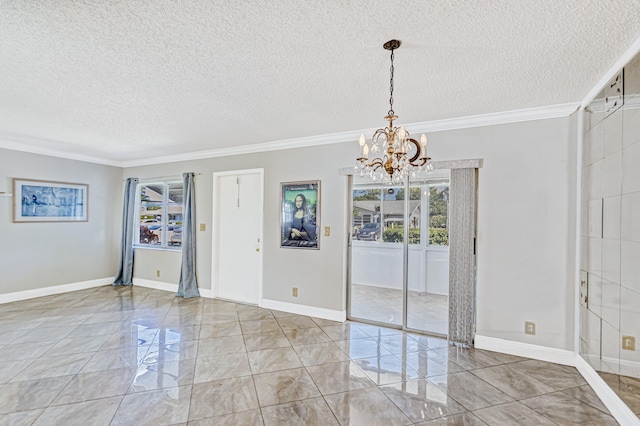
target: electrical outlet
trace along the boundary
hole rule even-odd
[[[525,322],[525,334],[534,335],[536,334],[535,327],[535,323],[533,322],[527,322],[529,321]]]
[[[206,224],[200,224],[200,228],[199,226],[200,231],[206,231]]]
[[[631,336],[623,336],[622,339],[622,349],[625,350],[635,351],[635,337]]]
[[[330,227],[328,226],[327,225],[324,229],[324,236],[330,236]]]
[[[297,287],[293,287],[292,290],[292,296],[294,297],[298,297],[298,289]]]
[[[156,270],[156,277],[160,277],[160,270],[158,270],[160,269]]]

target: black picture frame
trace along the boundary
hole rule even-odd
[[[287,248],[319,250],[320,214],[320,180],[309,181],[287,182],[281,184],[281,208],[280,212],[281,228],[281,248]]]

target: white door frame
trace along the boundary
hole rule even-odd
[[[220,177],[229,176],[255,174],[259,175],[260,189],[258,204],[260,209],[259,234],[259,240],[258,247],[260,251],[259,256],[258,269],[258,305],[262,303],[263,287],[263,248],[264,200],[264,168],[251,169],[237,170],[213,173],[213,195],[212,199],[213,203],[212,210],[212,248],[211,271],[212,292],[214,298],[218,298],[219,292],[219,285],[216,274],[218,266],[217,246],[219,237],[216,222],[218,211],[219,181]]]

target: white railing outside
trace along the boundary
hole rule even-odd
[[[386,288],[397,289],[402,289],[402,266],[403,254],[402,243],[386,243],[352,240],[351,284],[363,285]],[[408,256],[408,285],[409,291],[448,295],[449,271],[449,251],[447,246],[434,246],[414,245],[410,244]]]

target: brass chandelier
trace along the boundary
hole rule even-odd
[[[421,172],[428,173],[433,170],[433,166],[427,154],[427,138],[425,134],[421,135],[420,142],[410,137],[409,132],[403,127],[394,127],[394,121],[398,118],[393,109],[394,71],[394,50],[400,47],[401,41],[393,39],[383,45],[384,49],[391,51],[390,81],[390,109],[384,119],[389,122],[388,127],[377,129],[372,137],[370,148],[363,133],[358,140],[361,148],[361,156],[356,159],[355,172],[361,176],[367,175],[371,178],[386,183],[399,183],[404,181],[407,176],[416,177]],[[370,153],[375,154],[382,153],[382,157],[369,158]]]

